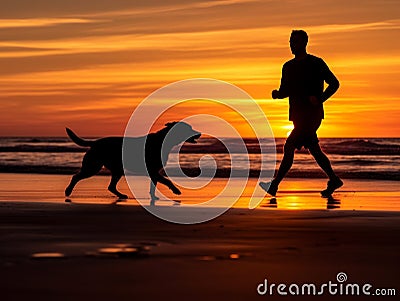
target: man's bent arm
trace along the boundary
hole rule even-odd
[[[289,87],[287,86],[289,86],[287,78],[287,73],[285,65],[284,65],[282,69],[282,74],[280,87],[278,91],[277,92],[276,98],[282,99],[288,97],[289,95],[289,91],[288,93]]]
[[[324,64],[326,68],[325,71],[325,81],[328,85],[328,86],[322,94],[321,99],[322,102],[324,102],[330,98],[338,89],[340,85],[338,80],[335,75],[331,72],[325,63]]]

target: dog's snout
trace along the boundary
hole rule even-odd
[[[201,133],[196,131],[195,130],[195,134],[192,136],[194,140],[195,138],[196,140],[200,138],[201,137]]]
[[[196,140],[200,138],[201,134],[200,132],[195,131],[194,130],[192,135],[190,135],[190,136],[186,141],[186,142],[193,143],[197,143],[197,141]]]

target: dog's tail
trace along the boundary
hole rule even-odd
[[[67,128],[66,127],[66,131],[68,135],[74,143],[78,144],[77,145],[85,147],[92,146],[93,142],[94,141],[85,140],[77,136],[71,129]]]

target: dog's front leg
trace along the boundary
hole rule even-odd
[[[160,175],[160,179],[159,177],[158,182],[159,182],[167,186],[174,194],[179,195],[181,194],[181,192],[170,180],[165,177]]]
[[[181,193],[181,191],[167,178],[163,175],[162,174],[162,169],[159,171],[154,173],[153,176],[156,177],[156,181],[152,181],[155,183],[159,182],[165,185],[175,194],[180,195]]]

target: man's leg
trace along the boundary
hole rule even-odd
[[[317,163],[327,175],[329,178],[328,184],[326,189],[321,192],[322,195],[326,197],[331,195],[334,191],[343,185],[343,183],[340,179],[334,172],[331,165],[330,161],[326,155],[323,152],[320,147],[318,143],[309,147],[309,150],[311,154],[315,159]]]
[[[264,182],[260,182],[260,187],[273,196],[275,196],[278,189],[278,186],[285,176],[290,169],[293,163],[295,148],[294,144],[291,142],[289,138],[288,139],[285,144],[284,149],[284,155],[277,173],[276,177],[269,183]]]
[[[278,186],[285,176],[290,169],[293,163],[295,150],[295,146],[291,143],[285,143],[284,150],[284,155],[279,168],[276,176],[273,181]]]
[[[338,178],[336,174],[334,172],[331,165],[330,161],[323,151],[321,149],[319,144],[318,143],[313,145],[308,148],[311,155],[313,156],[317,163],[325,173],[326,173],[330,180],[335,180]]]

